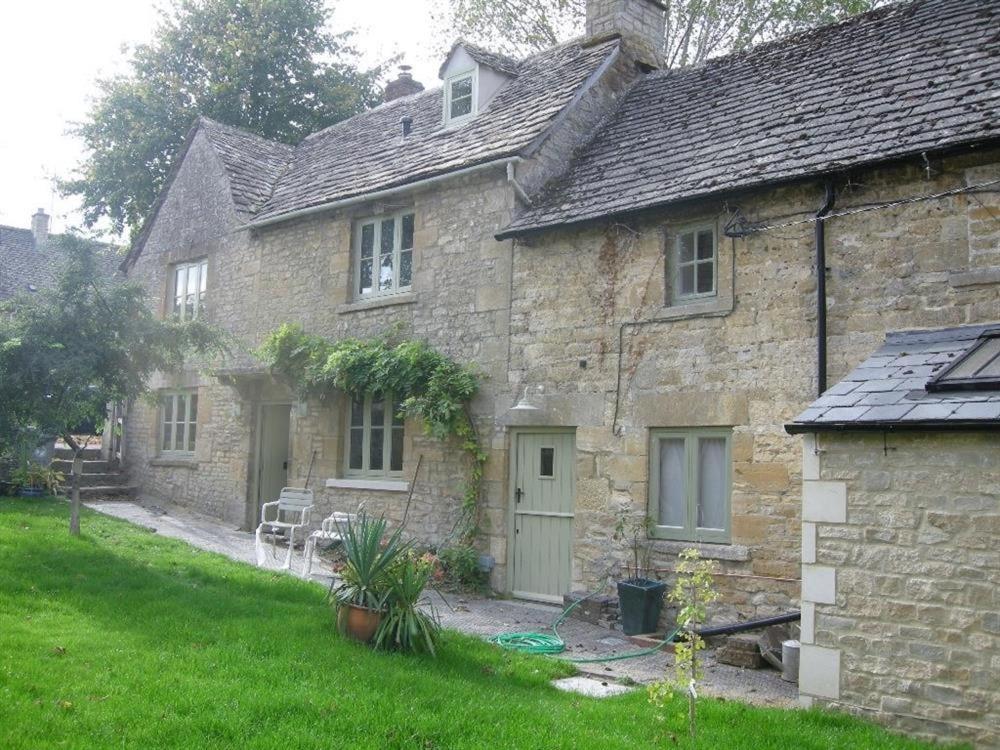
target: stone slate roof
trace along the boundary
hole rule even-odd
[[[223,163],[228,175],[234,202],[238,210],[251,215],[268,200],[274,185],[287,167],[294,149],[289,145],[279,143],[201,116],[199,124]]]
[[[1000,0],[919,0],[892,6],[687,69],[658,71],[637,82],[607,126],[594,139],[564,177],[556,182],[498,237],[600,218],[679,201],[891,160],[911,155],[1000,138]]]
[[[452,47],[439,69],[439,77],[443,78],[444,72],[452,55],[460,47],[464,48],[471,58],[478,63],[491,68],[506,75],[513,77],[519,73],[520,62],[510,57],[496,53],[474,44],[460,39]]]
[[[475,118],[458,127],[444,128],[442,122],[442,88],[437,88],[394,100],[305,138],[295,149],[290,164],[276,184],[271,198],[256,215],[255,222],[274,219],[287,213],[406,184],[516,154],[540,136],[584,84],[618,48],[618,39],[607,39],[590,46],[573,41],[526,58],[518,66],[518,73]],[[404,138],[401,133],[400,118],[412,117],[412,133]]]
[[[56,281],[61,261],[61,251],[58,240],[59,235],[51,235],[46,243],[36,246],[31,230],[0,225],[0,300],[6,300],[18,295],[52,287]],[[100,245],[100,257],[108,276],[114,276],[122,257],[110,246]]]
[[[977,325],[935,330],[888,333],[884,345],[837,384],[828,390],[785,428],[789,433],[796,433],[835,430],[957,428],[1000,428],[1000,391],[927,391],[926,384],[940,371],[970,349],[985,331],[1000,331],[999,324]]]

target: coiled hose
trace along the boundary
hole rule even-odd
[[[558,627],[569,615],[572,610],[584,601],[595,595],[604,588],[603,584],[586,596],[569,605],[553,622],[551,626],[552,634],[529,632],[502,633],[489,638],[489,642],[493,643],[507,650],[553,656],[563,653],[567,645],[558,632]],[[602,657],[567,658],[564,660],[576,663],[593,663],[615,661],[646,656],[657,652],[673,641],[680,629],[679,627],[668,634],[664,641],[654,647]]]

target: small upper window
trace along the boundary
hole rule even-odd
[[[957,390],[1000,390],[1000,330],[982,336],[963,356],[927,383],[927,390],[932,391]]]
[[[174,267],[172,287],[172,313],[181,320],[191,320],[204,313],[207,285],[207,259],[194,262],[178,264]]]
[[[196,444],[198,400],[197,391],[188,391],[168,392],[161,394],[160,402],[161,434],[160,450],[164,454],[173,454],[190,455],[194,453]]]
[[[676,302],[713,296],[717,293],[717,263],[716,234],[714,225],[702,225],[684,229],[676,234],[673,250],[669,263],[668,276],[671,280],[672,301]]]
[[[357,297],[362,298],[395,294],[410,290],[412,282],[414,230],[414,214],[408,213],[367,219],[359,222],[356,234],[357,260],[355,287]]]
[[[446,93],[445,112],[446,123],[454,123],[462,121],[474,115],[476,110],[476,72],[472,71],[451,77],[447,80],[445,89]]]

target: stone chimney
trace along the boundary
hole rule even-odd
[[[37,246],[46,242],[49,234],[49,223],[50,219],[49,215],[45,213],[43,209],[39,208],[37,212],[32,216],[31,225],[31,230],[36,247]]]
[[[394,80],[387,83],[384,92],[384,101],[386,102],[406,96],[418,93],[424,90],[424,86],[419,82],[414,80],[411,71],[411,66],[407,65],[400,65],[398,77]]]
[[[666,7],[662,0],[586,0],[586,36],[590,38],[619,33],[622,37],[626,49],[637,61],[656,67],[662,66],[666,18]]]

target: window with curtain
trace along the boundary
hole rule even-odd
[[[703,542],[728,542],[730,538],[730,500],[731,486],[730,429],[654,430],[651,435],[650,474],[650,515],[654,522],[656,535],[663,538]]]
[[[370,394],[363,397],[356,397],[351,400],[348,418],[346,472],[347,476],[400,476],[403,470],[404,420],[396,411],[396,405],[391,397],[378,394]]]
[[[197,432],[198,393],[194,390],[162,392],[160,400],[161,431],[160,450],[162,454],[190,456],[195,452]]]
[[[356,253],[355,296],[360,299],[390,295],[410,290],[412,283],[414,232],[414,213],[402,213],[393,215],[370,218],[358,222],[355,234]]]
[[[195,262],[177,264],[173,267],[172,290],[172,314],[181,320],[190,320],[204,314],[207,288],[207,260],[203,259]]]

